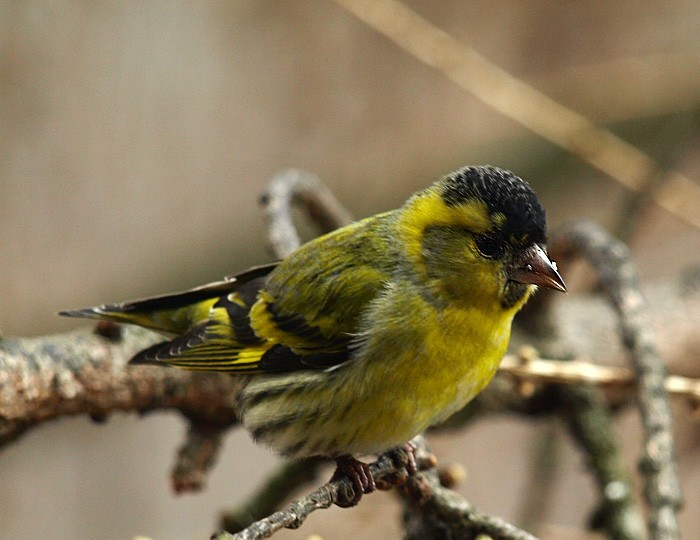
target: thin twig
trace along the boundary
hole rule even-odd
[[[433,513],[436,517],[446,525],[451,534],[448,538],[478,538],[481,534],[493,540],[538,540],[535,536],[515,526],[500,518],[483,513],[469,503],[454,492],[433,482],[432,491],[423,505],[424,511]]]
[[[594,388],[583,385],[563,387],[559,395],[560,412],[573,439],[585,453],[587,466],[597,485],[600,496],[600,503],[589,520],[591,528],[605,531],[609,537],[618,540],[642,540],[646,537],[643,517],[635,501],[629,472],[620,451],[609,410],[604,403],[599,392]]]
[[[304,205],[309,215],[319,227],[322,233],[326,233],[348,224],[352,221],[351,215],[335,197],[331,191],[316,176],[309,172],[295,169],[290,169],[281,172],[273,178],[269,186],[267,194],[262,199],[267,211],[269,222],[269,241],[273,251],[277,257],[281,259],[287,256],[301,245],[301,240],[294,224],[292,209],[295,203],[300,203]]]
[[[310,493],[291,503],[283,509],[255,522],[239,532],[232,534],[225,531],[215,534],[212,538],[216,540],[254,540],[271,536],[275,532],[284,528],[298,528],[312,512],[321,509],[328,508],[333,505],[346,506],[354,499],[354,488],[350,478],[342,477],[328,482]],[[385,489],[397,484],[405,482],[408,476],[405,469],[407,461],[405,454],[400,461],[396,452],[381,454],[375,463],[370,464],[370,469],[378,487]],[[419,459],[419,466],[423,468],[436,465],[433,460]]]
[[[504,358],[499,369],[499,374],[511,376],[519,381],[540,384],[594,385],[604,388],[623,391],[634,391],[637,386],[637,382],[634,371],[628,368],[608,366],[593,363],[585,358],[576,359],[572,361],[566,361],[538,358],[527,352],[526,354],[508,355]],[[664,387],[669,395],[686,399],[691,407],[695,408],[700,407],[700,379],[686,377],[675,375],[668,375],[664,380]]]
[[[212,536],[212,540],[252,540],[269,537],[277,531],[286,528],[297,529],[313,511],[331,507],[338,497],[340,487],[337,482],[325,484],[307,495],[265,518],[259,520],[237,533],[233,534],[223,531]]]
[[[275,512],[289,495],[306,484],[316,480],[320,467],[329,460],[320,458],[291,459],[284,462],[265,480],[264,484],[239,507],[222,515],[220,522],[222,530],[232,533],[238,532],[252,524],[257,520],[262,519]]]
[[[660,206],[693,226],[700,228],[700,187],[678,171],[662,171],[653,159],[609,131],[599,127],[589,119],[566,107],[507,72],[480,55],[472,48],[443,31],[397,0],[334,0],[361,20],[394,42],[408,53],[434,68],[495,110],[592,165],[633,191],[641,190],[649,177],[665,176],[662,188],[655,194],[654,201]]]
[[[185,441],[179,449],[171,475],[173,491],[178,493],[199,491],[205,487],[209,472],[212,469],[221,447],[224,432],[220,426],[210,424],[201,420],[190,420]]]
[[[560,231],[551,244],[551,251],[561,254],[560,259],[576,255],[584,256],[597,271],[600,284],[618,313],[622,340],[631,355],[638,384],[638,401],[645,433],[644,455],[640,463],[640,469],[645,479],[644,497],[649,507],[649,527],[651,539],[677,540],[679,532],[676,514],[682,503],[672,431],[672,420],[664,386],[667,375],[665,364],[658,354],[647,316],[645,302],[640,292],[635,268],[630,260],[628,248],[622,243],[613,239],[601,227],[588,223],[581,223]]]
[[[484,514],[455,492],[441,485],[437,468],[431,467],[407,479],[406,483],[397,490],[405,504],[405,508],[403,516],[407,540],[418,540],[444,538],[475,539],[485,536],[493,540],[536,540],[535,536],[497,517]],[[423,437],[415,438],[416,456],[420,458],[431,453]]]
[[[398,486],[403,499],[417,511],[437,518],[454,538],[474,538],[479,534],[487,534],[494,540],[537,540],[533,536],[498,518],[482,514],[455,492],[440,486],[435,460],[422,437],[417,437],[412,440],[417,449],[416,455],[421,472],[410,476],[405,471],[406,459],[398,460],[394,453],[381,455],[376,462],[370,465],[373,474],[379,485],[385,489],[391,486]],[[293,502],[283,509],[235,534],[221,532],[213,536],[213,540],[255,540],[268,537],[283,528],[298,528],[313,511],[339,503],[343,504],[352,498],[352,484],[348,478],[340,478],[327,483],[309,494]]]
[[[631,481],[613,428],[610,410],[599,389],[579,380],[577,384],[550,387],[549,397],[555,406],[551,409],[562,418],[573,440],[584,454],[586,465],[598,488],[599,504],[589,522],[592,528],[601,529],[610,538],[618,540],[642,540],[645,536],[644,520],[634,497]],[[570,367],[574,360],[573,349],[559,337],[555,331],[542,341],[542,346],[551,351],[557,350],[560,359],[556,364],[564,371],[571,372]],[[534,361],[534,350],[530,347],[523,347],[517,357],[522,366]],[[524,392],[535,393],[536,385],[532,380],[520,378],[517,386]],[[547,310],[540,314],[546,316],[552,310]],[[540,485],[530,487],[539,492]]]

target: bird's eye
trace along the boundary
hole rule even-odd
[[[496,236],[489,234],[480,234],[475,236],[476,247],[483,256],[487,258],[498,259],[505,253],[505,246],[503,240]]]

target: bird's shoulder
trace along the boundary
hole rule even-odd
[[[260,337],[301,349],[345,345],[357,331],[364,312],[392,278],[392,273],[402,255],[391,232],[393,222],[391,214],[387,213],[360,221],[305,244],[283,261],[269,276],[258,294],[258,299],[250,313],[252,327]]]

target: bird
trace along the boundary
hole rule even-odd
[[[66,316],[134,324],[168,334],[167,339],[137,353],[130,362],[227,373],[244,379],[236,404],[242,423],[257,441],[288,457],[328,456],[337,462],[336,476],[345,474],[353,483],[355,504],[376,486],[368,464],[358,458],[401,448],[407,452],[409,473],[417,469],[410,439],[462,409],[491,381],[508,346],[513,318],[539,286],[566,292],[566,284],[546,252],[546,213],[531,186],[513,173],[493,166],[467,166],[447,175],[410,197],[400,208],[365,218],[312,240],[281,261],[252,268],[237,275],[179,293],[61,312]]]

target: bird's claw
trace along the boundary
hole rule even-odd
[[[407,471],[409,475],[415,474],[418,470],[416,455],[416,446],[410,441],[399,447],[406,455],[406,461],[405,466]]]
[[[336,480],[344,475],[350,479],[354,487],[353,492],[353,496],[343,501],[336,502],[337,505],[343,507],[349,507],[357,505],[361,499],[363,494],[373,492],[376,488],[376,484],[374,478],[370,469],[370,465],[360,461],[349,455],[345,455],[335,458],[337,468],[331,480]]]
[[[398,466],[405,468],[404,473],[396,472],[392,477],[376,483],[369,465],[349,455],[343,455],[335,458],[337,468],[331,480],[336,480],[344,476],[350,479],[353,485],[353,495],[345,497],[335,503],[340,507],[349,507],[357,505],[361,499],[363,494],[372,492],[376,489],[388,489],[395,486],[404,484],[407,480],[407,476],[413,475],[418,471],[418,467],[415,453],[417,448],[413,443],[409,442],[392,450],[388,453]]]

